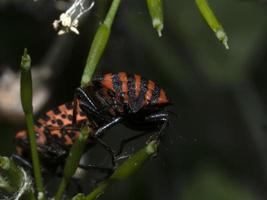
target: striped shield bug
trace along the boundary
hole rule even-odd
[[[92,84],[84,88],[77,88],[74,102],[78,102],[81,110],[89,117],[93,119],[97,123],[99,127],[96,131],[95,135],[98,137],[102,135],[106,129],[110,128],[117,124],[121,123],[134,130],[145,131],[139,135],[141,136],[145,134],[145,133],[158,130],[158,135],[160,135],[162,131],[168,123],[169,115],[168,111],[165,110],[165,107],[171,104],[171,103],[164,90],[157,84],[154,81],[146,79],[138,74],[131,75],[124,72],[117,73],[109,73],[93,79]],[[131,141],[131,138],[124,140],[120,148],[119,153],[120,153],[125,142]],[[78,106],[76,104],[74,112]],[[139,136],[134,136],[133,139],[137,137]]]

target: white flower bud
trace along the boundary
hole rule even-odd
[[[60,30],[58,31],[58,35],[62,35],[70,31],[75,32],[73,33],[79,34],[78,28],[79,20],[80,17],[90,10],[91,10],[94,5],[94,0],[93,2],[92,0],[90,5],[87,4],[86,6],[87,0],[75,0],[71,7],[65,12],[60,15],[59,20],[54,20],[53,24],[53,28],[56,30]]]

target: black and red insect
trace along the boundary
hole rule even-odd
[[[92,81],[92,84],[87,87],[77,89],[75,99],[76,104],[75,108],[79,107],[86,115],[97,123],[99,127],[94,134],[97,136],[101,136],[105,130],[110,128],[117,124],[122,123],[128,127],[135,130],[140,130],[145,132],[156,131],[160,134],[165,126],[167,125],[169,118],[169,113],[165,111],[165,107],[171,104],[164,90],[157,84],[154,81],[146,79],[139,75],[131,75],[124,72],[120,72],[118,73],[109,73],[97,78]],[[140,136],[144,134],[141,132]],[[136,138],[137,136],[132,137]],[[75,117],[74,122],[75,124]]]
[[[81,127],[87,125],[94,129],[96,128],[93,122],[89,121],[85,114],[80,110],[78,108],[76,115],[76,124],[74,125],[72,124],[73,118],[73,103],[65,103],[55,108],[50,110],[44,114],[38,119],[34,125],[34,129],[36,137],[37,149],[38,152],[43,165],[50,168],[57,167],[63,165],[71,147],[75,141],[79,136]],[[27,131],[23,130],[16,133],[15,137],[16,151],[18,155],[27,160],[30,160],[30,147],[26,132]]]
[[[145,79],[139,75],[129,75],[121,71],[120,73],[106,74],[104,76],[95,78],[90,85],[84,88],[78,88],[75,94],[74,103],[63,104],[55,109],[50,110],[37,121],[35,125],[35,130],[37,138],[37,143],[39,154],[44,162],[55,166],[63,164],[72,145],[80,133],[80,128],[87,123],[93,130],[93,136],[88,143],[89,148],[98,141],[112,156],[113,166],[115,163],[115,152],[101,139],[105,131],[117,124],[122,123],[131,129],[144,131],[141,133],[122,141],[120,148],[116,155],[121,153],[123,147],[126,143],[151,131],[156,131],[159,136],[163,129],[167,124],[169,119],[169,115],[165,108],[170,102],[164,90],[153,81]],[[29,156],[29,146],[26,132],[22,131],[17,133],[15,138],[17,153],[23,157]]]

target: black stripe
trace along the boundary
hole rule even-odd
[[[118,74],[113,74],[112,77],[112,81],[113,87],[116,93],[118,93],[118,94],[122,92],[122,82],[121,82]]]
[[[64,130],[60,129],[58,130],[60,133],[60,137],[59,139],[56,135],[52,135],[51,132],[51,126],[45,126],[44,129],[44,134],[46,138],[47,144],[48,142],[49,147],[50,147],[52,148],[47,151],[53,151],[54,148],[57,148],[58,145],[60,145],[60,147],[63,147],[65,143],[65,140],[63,136],[64,136]],[[51,146],[49,145],[54,144]]]
[[[73,115],[70,114],[66,117],[71,121],[73,120]]]
[[[133,102],[132,106],[132,110],[134,113],[139,111],[143,105],[143,103],[145,99],[145,95],[148,89],[148,81],[145,79],[141,77],[140,92],[138,97],[136,97],[136,98]]]
[[[132,102],[136,99],[136,94],[135,81],[135,77],[133,75],[129,75],[127,78],[128,80],[127,85],[128,89],[128,93],[129,101]]]
[[[44,129],[44,131],[43,132],[47,140],[48,139],[49,140],[52,136],[49,128],[45,126]]]
[[[87,115],[82,111],[80,111],[80,116],[82,117]]]
[[[57,119],[56,121],[59,126],[63,126],[65,124],[61,121],[63,120]]]
[[[38,121],[35,123],[35,127],[36,125],[39,129],[40,128],[44,125]]]
[[[159,99],[160,93],[161,88],[155,83],[155,85],[154,89],[152,93],[151,102],[151,104],[157,104]]]
[[[142,100],[146,99],[145,98],[145,94],[147,93],[148,87],[148,81],[145,79],[141,77],[141,84],[140,88],[141,86],[140,90],[140,94],[139,95]]]
[[[65,136],[67,133],[68,137],[69,135],[70,137],[72,140],[72,142],[75,136],[76,135],[74,130],[66,130]]]
[[[72,102],[68,102],[66,103],[65,104],[66,108],[69,110],[73,109],[73,106]]]
[[[40,118],[44,120],[45,121],[46,121],[50,120],[50,116],[46,115],[48,114],[43,114]]]
[[[61,114],[61,113],[58,107],[54,108],[52,110],[55,115],[57,115]]]

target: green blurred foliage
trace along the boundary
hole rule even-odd
[[[183,187],[182,194],[182,200],[240,200],[253,200],[257,199],[254,193],[246,187],[242,185],[239,181],[220,170],[210,166],[208,167],[200,167],[195,173],[192,178],[188,180]]]

